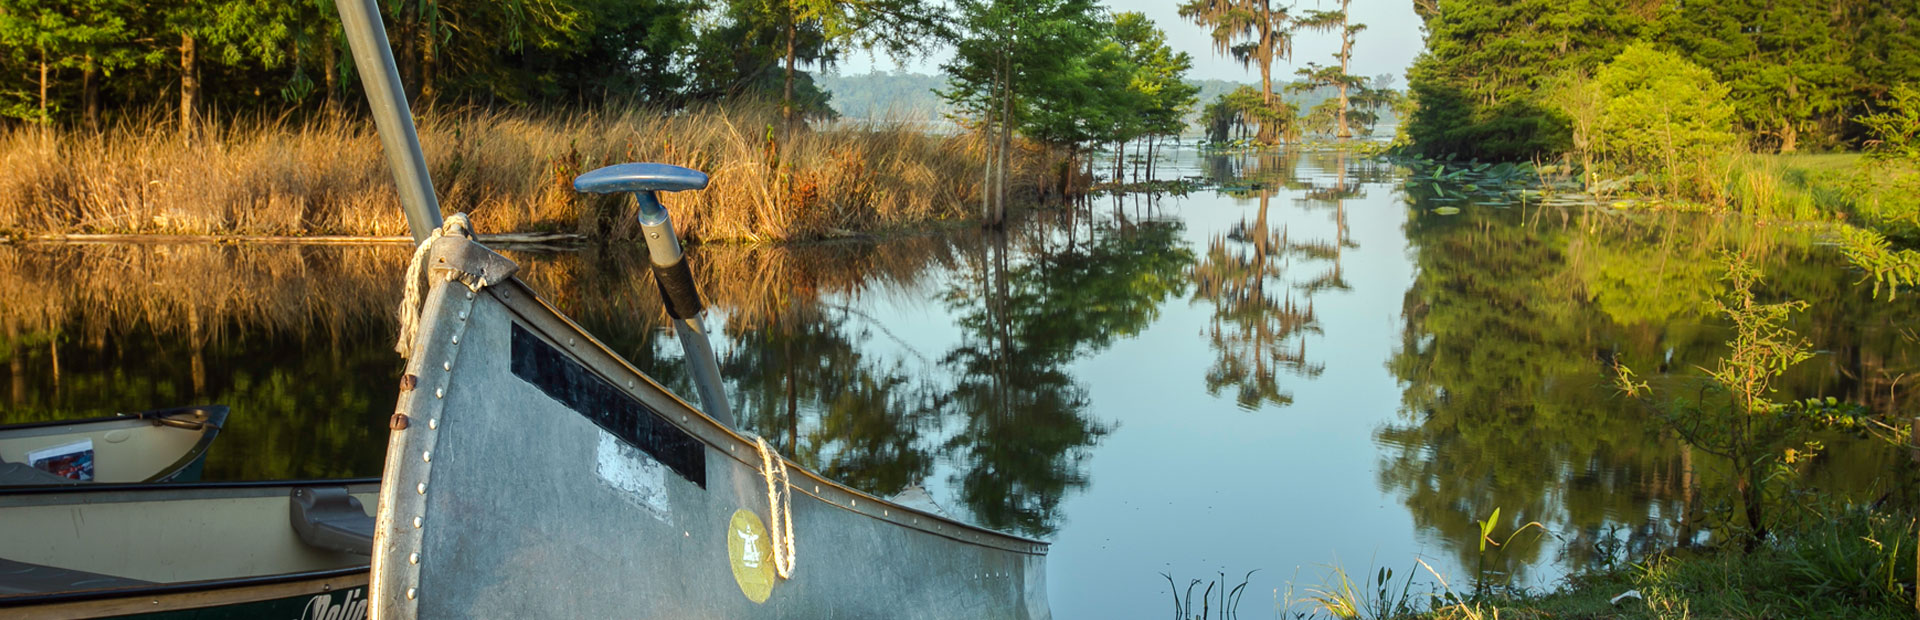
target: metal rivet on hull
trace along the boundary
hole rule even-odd
[[[416,588],[408,588],[406,591],[406,598],[413,601],[416,597]]]
[[[417,529],[423,527],[423,518],[417,516],[413,518],[412,523],[413,527]]]
[[[418,493],[424,495],[427,487],[425,483],[421,483],[417,485],[417,489]]]
[[[409,556],[409,563],[417,565],[419,562],[419,553],[411,553]]]

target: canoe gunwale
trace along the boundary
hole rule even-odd
[[[127,483],[93,484],[77,486],[38,486],[0,487],[0,497],[54,494],[80,495],[85,494],[103,494],[121,492],[146,493],[176,493],[181,491],[271,488],[285,488],[290,493],[292,488],[304,486],[345,486],[378,485],[382,479],[375,477],[362,478],[197,482],[176,482],[159,485],[143,483]]]
[[[348,577],[369,572],[368,564],[340,568],[280,574],[145,585],[139,586],[0,596],[0,609],[25,606],[137,597],[159,596],[226,589],[272,585],[302,581]]]
[[[483,290],[483,294],[491,294],[515,316],[548,343],[581,359],[591,372],[631,396],[651,405],[656,397],[638,385],[629,388],[627,383],[607,375],[610,368],[625,372],[627,381],[644,381],[681,411],[679,416],[669,415],[671,407],[660,407],[662,418],[725,456],[757,470],[761,466],[757,445],[750,436],[723,425],[632,365],[517,278],[512,278]],[[928,534],[965,543],[1028,555],[1046,555],[1049,543],[961,522],[946,516],[904,506],[833,481],[788,460],[793,492],[810,496],[832,506]],[[555,333],[580,340],[582,346],[566,346],[556,340]]]
[[[148,420],[177,413],[201,410],[208,411],[210,420],[214,417],[213,411],[226,411],[230,409],[224,405],[197,405],[128,413],[119,413],[111,415],[75,419],[12,423],[0,425],[0,432],[28,429],[123,421]],[[222,428],[225,424],[215,423],[215,428]]]

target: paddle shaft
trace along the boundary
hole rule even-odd
[[[401,203],[415,241],[423,241],[444,223],[426,166],[410,111],[375,0],[336,0],[336,5],[382,141],[384,151],[393,174]]]
[[[704,411],[722,424],[733,426],[733,418],[717,364],[717,359],[703,325],[704,311],[669,216],[653,191],[635,191],[634,195],[637,208],[637,216],[661,293],[671,315],[676,336],[682,344],[687,364]]]

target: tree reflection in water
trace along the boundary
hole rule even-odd
[[[1416,193],[1406,231],[1415,249],[1417,279],[1405,297],[1400,348],[1387,366],[1404,384],[1402,418],[1375,431],[1382,450],[1379,483],[1400,495],[1418,526],[1465,567],[1482,566],[1475,521],[1500,508],[1499,533],[1540,520],[1555,537],[1522,536],[1510,547],[1485,553],[1486,581],[1525,583],[1529,571],[1550,558],[1576,568],[1603,565],[1629,555],[1696,541],[1730,508],[1725,464],[1685,445],[1647,413],[1614,392],[1608,373],[1615,359],[1677,381],[1723,355],[1726,326],[1703,305],[1720,291],[1714,256],[1718,250],[1757,243],[1769,274],[1770,296],[1822,300],[1796,327],[1829,352],[1831,364],[1807,363],[1793,370],[1782,393],[1898,405],[1910,409],[1912,388],[1886,378],[1920,369],[1920,347],[1900,336],[1900,319],[1914,309],[1869,298],[1868,291],[1833,277],[1846,267],[1803,239],[1755,234],[1750,228],[1687,215],[1633,218],[1588,209],[1471,207],[1456,216],[1440,215]],[[1846,494],[1893,468],[1891,452],[1839,441],[1804,473],[1817,485]]]
[[[1167,298],[1184,294],[1183,272],[1193,258],[1179,240],[1180,225],[1163,221],[1132,222],[1120,213],[1113,221],[1097,222],[1086,215],[1084,238],[1075,219],[1068,219],[1062,232],[1037,227],[1013,233],[985,232],[975,245],[968,269],[944,295],[963,333],[960,343],[941,360],[956,376],[948,401],[963,424],[944,447],[953,452],[961,498],[983,525],[1042,536],[1052,533],[1059,523],[1058,507],[1066,494],[1087,484],[1083,466],[1092,445],[1110,429],[1093,421],[1086,391],[1068,372],[1069,363],[1150,326]],[[1029,248],[1017,256],[1009,250],[1012,235]]]
[[[1294,397],[1281,385],[1280,372],[1310,379],[1322,374],[1325,365],[1309,360],[1304,336],[1322,333],[1313,305],[1313,296],[1328,290],[1349,290],[1342,262],[1344,251],[1358,247],[1349,239],[1344,201],[1360,195],[1360,183],[1347,180],[1345,154],[1339,154],[1329,168],[1334,174],[1330,184],[1319,178],[1296,178],[1302,154],[1292,151],[1258,153],[1249,165],[1236,167],[1227,155],[1210,157],[1206,169],[1217,176],[1212,179],[1229,197],[1258,200],[1255,218],[1235,223],[1226,234],[1213,236],[1204,257],[1192,269],[1195,300],[1208,300],[1216,308],[1205,332],[1217,355],[1206,376],[1207,391],[1214,396],[1231,389],[1239,406],[1249,410],[1292,405]],[[1336,235],[1330,240],[1297,238],[1286,224],[1275,230],[1269,223],[1270,204],[1283,188],[1298,188],[1308,206],[1332,207]]]

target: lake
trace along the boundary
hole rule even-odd
[[[1264,619],[1343,570],[1367,590],[1382,567],[1423,593],[1443,586],[1464,594],[1478,584],[1550,587],[1565,574],[1678,543],[1707,542],[1734,515],[1724,461],[1690,446],[1646,404],[1619,393],[1613,365],[1679,385],[1725,356],[1730,327],[1714,310],[1725,252],[1746,252],[1766,273],[1760,296],[1811,302],[1791,323],[1817,353],[1783,378],[1781,399],[1826,396],[1910,417],[1920,368],[1919,294],[1875,292],[1815,231],[1769,228],[1732,216],[1638,212],[1588,205],[1465,198],[1409,181],[1409,170],[1383,159],[1332,151],[1213,154],[1185,148],[1165,156],[1159,177],[1193,180],[1191,192],[1095,197],[1077,208],[1036,213],[995,234],[960,225],[944,232],[777,247],[697,246],[689,255],[714,311],[709,319],[741,423],[808,467],[880,496],[922,486],[949,512],[979,524],[1049,540],[1049,597],[1056,618],[1160,617],[1178,596],[1245,586],[1238,615]],[[405,246],[0,244],[0,344],[7,381],[0,422],[32,421],[199,403],[228,404],[234,414],[206,461],[209,480],[377,476],[402,362],[392,349]],[[526,280],[617,351],[685,396],[692,393],[637,243],[564,251],[508,249]],[[1906,454],[1831,435],[1817,457],[1798,465],[1808,485],[1864,502],[1915,476]],[[1480,523],[1498,509],[1493,548],[1482,550]]]

